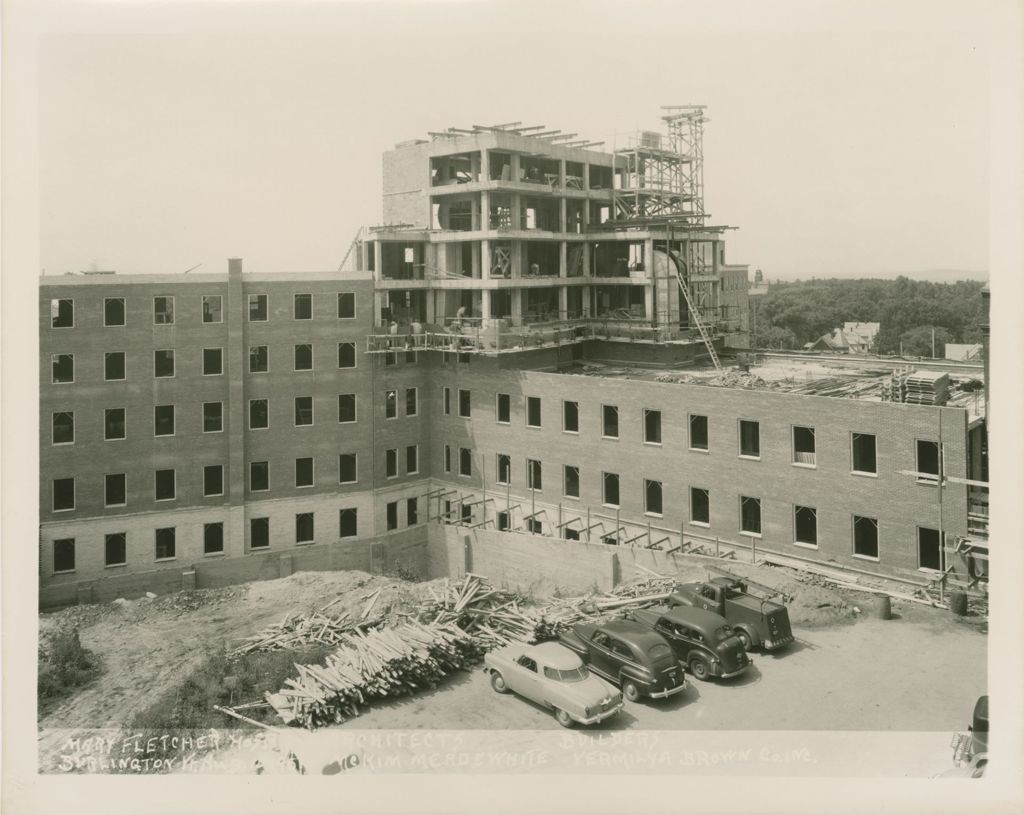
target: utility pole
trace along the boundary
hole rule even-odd
[[[932,327],[931,332],[931,355],[933,359],[936,357],[935,348],[935,329],[936,328]]]

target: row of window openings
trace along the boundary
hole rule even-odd
[[[876,435],[854,432],[851,436],[852,470],[859,473],[877,474]],[[792,426],[792,446],[793,464],[816,466],[816,440],[814,427]],[[739,456],[749,458],[760,458],[760,423],[752,420],[738,420]],[[938,476],[940,470],[940,455],[938,442],[917,439],[917,473]],[[691,414],[688,419],[690,449],[707,452],[709,448],[708,416]],[[660,410],[644,409],[642,413],[643,442],[650,444],[662,444],[662,416]],[[603,438],[619,438],[619,412],[617,406],[601,405],[602,434]],[[562,401],[563,432],[579,433],[579,404],[573,401]],[[496,422],[509,425],[511,418],[511,395],[498,393],[496,397]],[[527,427],[542,427],[541,397],[527,397]],[[457,415],[461,418],[472,418],[472,401],[471,390],[459,389],[457,395]],[[443,411],[449,416],[452,412],[451,388],[442,387]]]
[[[108,567],[127,565],[127,532],[115,532],[104,535],[104,565]],[[75,538],[55,539],[53,545],[53,573],[70,573],[76,570]],[[212,522],[203,525],[203,555],[221,555],[224,550],[224,522]],[[176,528],[170,527],[155,530],[155,561],[164,561],[176,558]],[[295,544],[310,544],[315,542],[315,529],[314,512],[304,512],[295,514]],[[270,548],[269,517],[250,518],[250,550]],[[356,508],[344,508],[339,511],[339,538],[351,538],[358,536],[358,514]],[[418,498],[407,498],[407,525],[412,526],[418,524]],[[398,507],[396,502],[387,504],[387,513],[389,529],[397,528]]]
[[[75,415],[73,411],[61,411],[52,413],[52,444],[73,444],[75,440]],[[110,408],[105,410],[104,421],[104,440],[122,440],[126,438],[126,408]],[[176,405],[159,405],[154,407],[153,436],[174,436],[176,429]],[[202,404],[202,433],[222,433],[224,426],[223,402],[207,402]],[[314,422],[314,410],[313,397],[294,397],[294,426],[312,426]],[[337,420],[340,424],[357,422],[357,394],[338,394]],[[250,400],[250,429],[263,429],[269,427],[269,400],[265,399]],[[418,408],[416,388],[407,388],[405,394],[405,416],[415,416]],[[385,414],[389,419],[397,415],[397,391],[387,391],[385,403]]]
[[[75,354],[52,354],[51,359],[51,380],[53,384],[73,383],[75,379]],[[127,379],[126,352],[104,352],[104,381],[123,381]],[[160,349],[153,352],[153,376],[157,378],[169,378],[176,376],[175,349]],[[203,348],[202,353],[202,376],[216,376],[224,374],[223,348]],[[312,343],[294,344],[293,353],[293,371],[314,370]],[[250,346],[249,373],[264,373],[269,371],[269,348],[265,346]],[[338,343],[337,365],[339,369],[356,368],[356,344],[349,342]]]
[[[51,328],[70,328],[75,326],[73,298],[55,298],[50,300]],[[154,296],[153,301],[153,325],[175,325],[175,296]],[[118,327],[126,325],[126,298],[104,298],[104,327]],[[202,322],[206,324],[223,324],[223,295],[202,295]],[[253,294],[248,297],[248,313],[250,322],[268,321],[268,296],[264,294]],[[298,320],[313,320],[313,295],[309,293],[293,294],[293,319]],[[337,296],[337,319],[354,319],[356,315],[355,292],[339,292]]]
[[[52,480],[52,506],[54,512],[75,510],[76,504],[76,478],[70,477]],[[127,506],[127,474],[106,474],[104,484],[104,505],[108,507]],[[168,501],[177,499],[176,469],[155,470],[154,479],[154,501]],[[208,465],[203,467],[203,497],[218,497],[224,494],[223,465]],[[311,487],[315,485],[314,460],[311,456],[294,459],[294,484],[296,488]],[[269,461],[250,462],[249,487],[251,492],[270,491]],[[358,482],[357,454],[345,453],[338,456],[338,484],[352,484]],[[405,447],[405,475],[418,475],[419,454],[418,444]],[[399,449],[385,449],[385,478],[399,477]]]

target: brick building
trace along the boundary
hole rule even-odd
[[[948,554],[973,535],[969,479],[981,478],[985,426],[978,410],[658,381],[656,377],[582,376],[597,361],[667,368],[717,360],[727,347],[743,347],[747,321],[747,267],[724,264],[724,227],[706,227],[696,172],[700,110],[670,114],[668,143],[648,133],[614,154],[507,127],[451,132],[401,145],[384,156],[385,226],[362,231],[346,269],[322,274],[243,274],[240,260],[230,260],[227,275],[130,276],[90,274],[43,278],[40,287],[40,572],[43,604],[272,576],[298,568],[422,569],[429,522],[439,521],[508,531],[508,547],[524,533],[621,545],[677,545],[682,537],[713,539],[882,573],[909,575],[965,566]]]

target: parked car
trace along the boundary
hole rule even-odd
[[[948,771],[943,776],[983,777],[987,763],[989,720],[989,712],[988,695],[978,697],[973,711],[972,722],[966,733],[959,733],[954,735],[951,745],[954,751],[953,759],[957,769]]]
[[[498,693],[512,692],[552,710],[557,722],[565,727],[572,727],[575,723],[594,724],[617,714],[623,707],[623,696],[617,689],[589,671],[577,654],[555,641],[534,645],[511,645],[485,654],[484,672],[489,674],[492,687]]]
[[[711,677],[731,678],[745,671],[751,663],[740,639],[733,628],[724,617],[706,610],[683,606],[671,608],[664,605],[631,611],[627,617],[643,625],[663,637],[672,647],[679,661],[685,665],[696,679],[705,680]]]
[[[644,697],[665,698],[685,690],[685,670],[679,663],[666,640],[641,623],[620,619],[604,623],[579,623],[570,631],[560,634],[560,641],[577,653],[593,672],[619,686],[626,699],[634,702]]]
[[[794,641],[787,608],[766,596],[751,592],[743,579],[733,576],[714,577],[708,581],[677,585],[667,601],[670,606],[689,606],[711,611],[722,616],[734,627],[746,650],[759,647],[769,650],[777,649]]]

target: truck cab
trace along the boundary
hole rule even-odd
[[[758,647],[771,651],[794,641],[786,607],[764,596],[752,593],[743,579],[732,577],[714,577],[707,581],[678,585],[668,599],[669,606],[690,606],[716,613],[733,625],[746,650]]]

